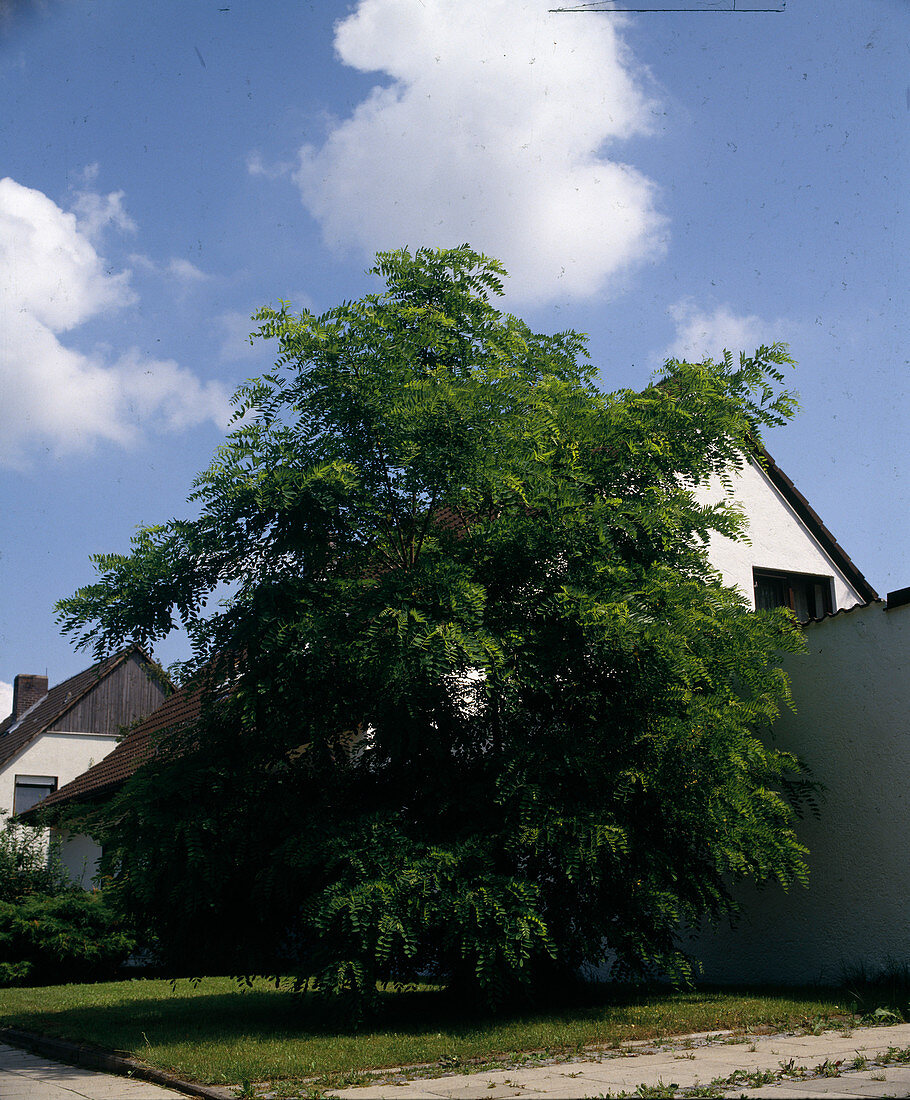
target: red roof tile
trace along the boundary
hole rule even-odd
[[[32,808],[36,810],[59,804],[94,799],[111,793],[131,776],[151,755],[160,736],[170,730],[181,728],[198,719],[202,708],[203,688],[179,689],[154,712],[136,727],[102,760]]]

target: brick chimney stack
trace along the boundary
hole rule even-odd
[[[21,674],[15,677],[13,691],[13,706],[12,715],[13,721],[17,721],[25,712],[48,692],[48,676]]]

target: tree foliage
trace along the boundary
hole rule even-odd
[[[55,848],[40,831],[15,821],[7,819],[7,811],[0,809],[0,902],[18,902],[34,894],[53,896],[66,892],[69,883]]]
[[[601,392],[579,334],[540,335],[494,306],[504,272],[498,263],[465,248],[379,254],[375,270],[387,289],[318,316],[265,307],[256,316],[260,338],[278,341],[276,368],[238,391],[236,428],[194,486],[198,517],[139,530],[131,554],[98,556],[99,579],[59,605],[63,627],[100,654],[133,640],[148,646],[180,623],[188,630],[194,652],[182,675],[205,682],[208,703],[198,727],[171,735],[115,800],[92,816],[122,903],[145,920],[168,957],[191,967],[230,965],[236,972],[277,966],[280,946],[321,989],[365,1003],[378,982],[429,972],[491,998],[612,953],[624,965],[688,973],[677,939],[685,923],[726,913],[736,878],[801,880],[806,864],[778,785],[796,762],[764,737],[788,691],[777,655],[800,644],[785,612],[755,612],[711,570],[704,550],[711,533],[744,538],[744,522],[733,503],[703,504],[694,490],[743,466],[769,425],[785,422],[795,406],[780,373],[789,356],[777,345],[721,362],[672,362],[644,392]]]

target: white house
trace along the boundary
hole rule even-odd
[[[13,711],[0,725],[0,810],[19,815],[106,757],[117,746],[122,728],[158,708],[171,690],[159,667],[135,646],[87,669],[49,689],[47,676],[21,674],[14,678]],[[74,878],[81,878],[81,855],[72,847],[67,869]]]
[[[877,594],[800,492],[766,452],[761,452],[733,478],[733,496],[748,518],[748,542],[740,542],[713,535],[708,548],[709,559],[727,584],[736,586],[753,601],[754,607],[789,606],[802,622],[876,599]],[[716,482],[698,493],[703,504],[720,499],[725,490]]]

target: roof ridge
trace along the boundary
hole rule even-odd
[[[0,732],[0,736],[4,736],[11,733],[21,725],[21,724],[36,707],[43,703],[50,693],[50,688],[37,699],[16,719],[9,724]],[[8,718],[14,718],[12,712]]]
[[[841,616],[845,616],[857,611],[862,610],[875,605],[880,605],[883,610],[887,610],[887,601],[880,597],[875,598],[854,604],[848,607],[842,607],[832,611],[826,612],[823,615],[807,619],[799,624],[803,628],[822,623]]]

